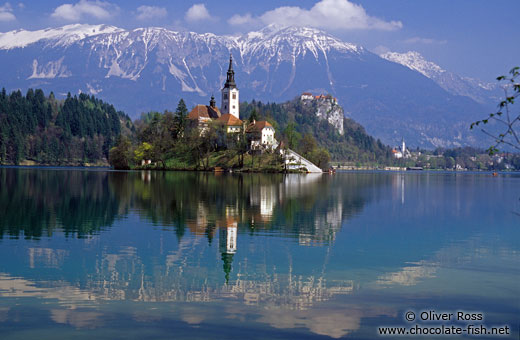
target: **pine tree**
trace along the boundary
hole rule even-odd
[[[186,126],[186,124],[188,112],[186,105],[183,99],[181,98],[176,109],[175,114],[176,133],[176,137],[183,136]]]

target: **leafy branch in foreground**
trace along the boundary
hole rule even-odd
[[[514,113],[511,107],[514,103],[516,98],[520,96],[520,84],[518,80],[520,76],[520,67],[515,67],[509,71],[509,76],[501,76],[496,78],[499,81],[507,82],[504,87],[505,99],[498,104],[499,109],[497,112],[489,114],[488,118],[473,122],[470,126],[470,130],[481,124],[487,124],[493,120],[505,125],[503,132],[496,134],[490,132],[484,129],[481,129],[483,133],[491,137],[495,140],[495,144],[491,146],[486,151],[491,155],[499,151],[498,148],[501,145],[508,145],[520,151],[520,139],[519,137],[520,131],[516,131],[518,123],[520,120],[520,112]]]

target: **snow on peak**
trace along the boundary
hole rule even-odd
[[[323,31],[313,28],[308,27],[290,26],[283,27],[275,25],[270,25],[256,32],[250,32],[240,37],[233,37],[239,47],[242,55],[258,52],[273,56],[278,54],[283,60],[289,55],[289,59],[293,60],[295,56],[301,54],[305,55],[307,52],[311,52],[317,59],[319,55],[334,49],[339,51],[359,54],[364,51],[362,47],[349,43],[344,42]]]
[[[397,63],[419,72],[425,76],[431,78],[440,75],[446,71],[436,64],[432,62],[426,60],[419,52],[414,51],[410,51],[405,53],[391,52],[387,52],[379,56],[385,59]]]
[[[104,25],[72,24],[61,27],[44,29],[33,31],[29,31],[21,29],[4,33],[0,33],[0,49],[4,49],[23,48],[31,44],[44,40],[48,40],[53,42],[52,46],[65,46],[88,37],[106,33],[112,33],[122,31],[122,29],[112,26]]]

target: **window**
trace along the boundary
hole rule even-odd
[[[224,99],[228,99],[228,95],[226,94],[224,94]]]
[[[233,109],[235,109],[235,105],[233,105]]]
[[[232,99],[236,99],[236,93],[233,93],[232,95]]]

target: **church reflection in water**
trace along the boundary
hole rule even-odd
[[[233,175],[216,176],[212,174],[143,172],[136,173],[84,172],[3,173],[10,206],[26,206],[29,210],[22,214],[19,209],[3,209],[0,225],[2,234],[14,238],[23,237],[32,241],[0,249],[1,257],[12,251],[17,255],[11,264],[2,263],[0,270],[0,298],[23,297],[55,301],[49,313],[55,322],[81,328],[97,327],[103,323],[103,309],[107,301],[210,303],[223,306],[228,318],[253,311],[258,314],[258,321],[280,328],[299,327],[303,324],[315,333],[338,337],[358,328],[362,316],[389,314],[387,310],[348,308],[325,308],[324,303],[336,297],[355,293],[357,286],[355,280],[341,276],[328,278],[327,265],[336,236],[345,221],[363,209],[366,201],[364,190],[374,185],[374,178],[358,179],[344,178],[340,180],[322,175]],[[204,310],[198,309],[181,317],[193,325],[209,317]],[[31,208],[38,207],[44,214],[31,220]],[[58,191],[62,186],[52,184],[65,183],[69,189]],[[153,317],[146,313],[138,318]],[[322,307],[312,312],[318,303]]]

